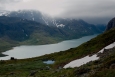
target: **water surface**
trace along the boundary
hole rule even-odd
[[[85,42],[91,39],[92,38],[96,37],[98,35],[89,35],[91,36],[86,36],[81,38],[72,40],[68,40],[58,43],[54,44],[42,45],[37,45],[25,46],[21,46],[15,47],[12,49],[2,53],[9,56],[4,57],[0,57],[0,60],[7,60],[11,58],[9,57],[13,57],[19,59],[30,58],[39,56],[52,53],[66,50],[72,48],[76,47]]]
[[[48,64],[54,64],[55,61],[51,60],[46,60],[48,61],[43,61],[43,63]]]

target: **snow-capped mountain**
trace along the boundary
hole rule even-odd
[[[57,21],[55,20],[49,16],[42,13],[38,11],[32,10],[21,10],[17,11],[11,11],[7,12],[5,11],[0,12],[0,16],[4,16],[13,17],[20,17],[21,18],[30,20],[35,21],[41,23],[45,25],[52,26],[57,26],[59,25],[55,22]]]
[[[69,39],[78,38],[78,36],[82,36],[92,34],[98,33],[102,32],[97,26],[90,24],[82,20],[73,19],[69,19],[68,17],[68,19],[64,18],[52,18],[51,16],[47,15],[35,10],[18,10],[20,11],[16,11],[6,12],[7,13],[3,12],[0,14],[3,16],[14,17],[18,17],[20,18],[29,20],[41,23],[41,24],[46,25],[52,27],[56,27],[57,29],[57,31],[61,32],[64,36],[68,36],[68,40]],[[69,35],[73,35],[74,36],[70,36],[69,38]]]
[[[101,31],[94,25],[88,23],[82,20],[71,19],[57,18],[51,18],[50,16],[43,14],[38,11],[15,11],[11,12],[7,11],[7,12],[2,11],[1,13],[0,20],[0,40],[6,41],[9,43],[16,43],[21,42],[23,44],[34,44],[32,45],[39,44],[45,44],[54,43],[65,40],[76,39],[85,36],[100,33]]]
[[[10,14],[10,11],[2,10],[0,10],[0,16],[6,16]]]
[[[80,23],[84,20],[80,21],[82,20],[73,19],[69,18],[71,19],[61,18],[52,18],[51,16],[47,15],[35,10],[20,10],[18,11],[4,12],[0,13],[0,15],[4,16],[2,15],[6,16],[13,17],[20,17],[21,18],[30,20],[38,22],[48,26],[52,26],[64,28],[65,26],[69,26],[70,29],[73,29],[71,27],[72,25],[70,24],[74,24],[75,26],[79,26],[77,25],[81,26],[79,25],[83,26],[86,24],[82,24]],[[88,28],[91,29],[91,27]],[[85,20],[84,22],[86,23]]]

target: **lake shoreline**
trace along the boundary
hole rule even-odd
[[[32,58],[33,57],[41,56],[46,54],[55,53],[55,52],[64,51],[74,47],[73,48],[79,46],[81,44],[91,39],[90,39],[92,37],[93,38],[94,36],[97,36],[99,34],[89,35],[89,36],[85,36],[77,39],[73,39],[73,40],[65,40],[57,43],[54,43],[54,44],[46,44],[46,45],[22,45],[22,46],[20,45],[20,46],[16,46],[12,48],[12,51],[13,49],[16,49],[16,48],[19,49],[19,47],[23,47],[22,49],[24,48],[25,49],[24,47],[32,47],[33,46],[33,47],[36,47],[37,46],[39,47],[39,49],[36,49],[40,51],[41,48],[45,49],[44,48],[46,48],[49,49],[50,48],[50,46],[55,46],[53,48],[55,48],[57,44],[57,46],[60,46],[61,43],[63,45],[63,43],[65,43],[64,45],[68,45],[66,48],[66,49],[63,49],[63,47],[57,48],[57,49],[52,49],[44,53],[41,53],[41,55],[32,56],[30,55],[30,57],[25,57],[23,59],[25,59],[25,58]],[[38,53],[35,52],[31,53],[32,51],[34,51],[35,48],[31,51],[31,52],[27,52],[27,53],[29,55],[29,54],[33,54],[33,53],[38,54]],[[22,58],[17,58],[17,57],[15,57],[15,55],[14,56],[11,56],[8,59],[10,59],[11,57],[17,58],[17,59],[22,59]],[[76,40],[79,40],[77,42],[80,43],[79,45],[75,43]],[[72,45],[75,44],[75,46],[73,46],[72,47],[71,46],[69,47],[69,45],[68,44]],[[84,42],[80,41],[80,39],[85,40]],[[13,53],[16,53],[16,50],[15,50],[15,52],[13,51]],[[58,50],[59,49],[62,48],[62,50]],[[19,50],[25,52],[24,50]],[[2,54],[5,54],[5,52],[3,52]],[[88,40],[85,39],[83,38],[87,38]],[[18,55],[20,54],[20,52],[18,52],[19,54]],[[43,52],[44,50],[41,50]],[[20,56],[23,56],[23,55],[20,55]],[[5,56],[5,57],[8,57],[8,56]],[[71,44],[71,42],[73,43]],[[10,51],[9,49],[8,51]],[[7,53],[6,55],[8,55]],[[0,57],[0,59],[2,58]],[[69,42],[69,43],[66,43]],[[54,50],[57,50],[57,51]],[[89,38],[89,37],[91,37]],[[8,52],[6,51],[6,52]],[[54,51],[52,52],[52,51]],[[45,46],[45,47],[44,46]],[[44,48],[43,47],[44,47]],[[27,48],[28,49],[28,48]],[[31,50],[31,49],[30,49]],[[37,51],[38,52],[38,51]],[[51,52],[50,52],[51,51]]]

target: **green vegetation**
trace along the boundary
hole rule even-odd
[[[49,54],[42,56],[34,58],[19,60],[18,60],[0,61],[0,77],[5,77],[3,76],[10,77],[28,77],[26,76],[31,77],[31,76],[34,77],[34,76],[41,77],[75,77],[84,77],[82,76],[91,77],[114,77],[115,73],[115,69],[114,71],[115,65],[115,48],[113,48],[109,54],[106,54],[106,56],[101,58],[98,60],[92,62],[86,63],[88,64],[83,65],[80,67],[64,69],[62,67],[66,64],[73,60],[83,57],[87,55],[91,55],[96,53],[103,48],[111,43],[113,43],[115,40],[115,36],[114,38],[115,33],[115,29],[111,29],[110,31],[104,32],[104,33],[89,41],[83,44],[78,47],[74,48],[72,48],[66,51],[62,51],[50,54]],[[55,60],[55,63],[50,65],[46,64],[43,63],[44,60]]]
[[[11,49],[11,48],[16,46],[19,45],[17,42],[13,41],[7,39],[7,42],[6,39],[2,39],[1,37],[0,42],[0,56],[4,56],[5,55],[1,54],[3,52]]]
[[[71,61],[85,56],[87,55],[91,55],[97,52],[106,46],[115,41],[115,37],[113,36],[115,33],[115,29],[113,29],[111,30],[106,32],[100,35],[93,39],[92,39],[89,41],[83,44],[78,47],[74,48],[72,48],[64,52],[62,51],[55,53],[47,55],[44,56],[45,59],[52,59],[56,61],[57,62],[53,65],[55,68],[59,68],[57,67],[62,66]]]

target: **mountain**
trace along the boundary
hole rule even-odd
[[[2,16],[15,17],[19,17],[25,19],[32,20],[30,21],[35,21],[41,23],[45,25],[52,26],[57,26],[58,23],[57,23],[55,19],[47,15],[35,10],[18,10],[20,11],[16,11],[6,12],[7,11],[3,12],[2,10],[1,15]]]
[[[22,41],[26,40],[32,37],[30,36],[34,34],[35,33],[39,33],[36,36],[39,34],[41,34],[43,36],[47,35],[47,36],[51,37],[55,37],[65,39],[71,39],[78,38],[82,36],[88,35],[95,34],[100,32],[95,26],[87,23],[81,20],[80,19],[77,23],[76,21],[77,20],[75,20],[68,24],[64,27],[62,28],[50,26],[47,26],[37,22],[25,19],[15,17],[11,17],[1,16],[0,19],[0,37],[7,36],[11,39],[13,40]],[[71,28],[70,26],[71,24]]]
[[[0,42],[3,44],[0,44],[0,52],[5,51],[15,46],[20,45],[28,45],[43,44],[56,43],[65,40],[75,39],[80,38],[80,37],[89,35],[96,34],[103,32],[100,28],[92,24],[90,24],[82,20],[73,19],[57,18],[53,18],[38,11],[33,10],[29,10],[11,11],[7,11],[3,10],[1,11],[0,12]]]
[[[112,29],[110,28],[114,28],[115,26],[115,18],[114,18],[109,21],[107,26],[106,31]]]
[[[8,15],[10,11],[2,10],[0,10],[0,16],[7,16],[7,13]]]
[[[4,56],[1,53],[1,52],[11,49],[13,47],[20,45],[28,45],[32,44],[30,45],[43,44],[56,43],[63,40],[67,38],[67,36],[71,36],[67,34],[68,33],[62,30],[57,28],[58,27],[53,27],[47,26],[37,22],[33,21],[32,21],[25,19],[14,17],[12,17],[0,16],[0,43],[1,41],[0,47],[0,56]],[[80,37],[82,36],[77,36]]]
[[[34,21],[26,20],[28,19],[23,19],[15,17],[11,17],[1,16],[0,19],[0,38],[5,37],[7,37],[12,40],[19,41],[24,41],[28,39],[33,38],[32,35],[36,34],[36,35],[37,38],[37,35],[40,34],[40,36],[47,36],[54,37],[58,37],[60,36],[61,38],[66,35],[61,34],[65,32],[64,31],[57,28],[53,27],[46,26],[40,23]],[[37,34],[35,33],[39,33]]]
[[[91,29],[95,26],[95,31],[97,29],[99,30],[97,31],[103,32],[103,29],[98,29],[99,26],[102,26],[100,25],[98,26],[97,24],[97,26],[90,24],[89,24],[82,20],[65,18],[54,18],[48,15],[47,15],[35,10],[18,10],[20,11],[15,11],[7,12],[6,14],[6,12],[2,14],[2,16],[15,17],[20,17],[20,18],[29,20],[38,22],[48,26],[52,26],[62,28],[66,29],[65,28],[65,27],[70,30],[74,29],[73,28],[73,25],[79,28],[77,29],[78,31],[80,27],[81,28],[85,29],[84,28],[88,28],[86,29],[81,31],[87,32],[85,31],[87,31],[87,29],[90,30],[93,30]],[[87,24],[88,27],[86,27]],[[91,26],[88,26],[89,25]]]
[[[106,31],[94,38],[89,41],[88,41],[77,47],[69,49],[69,50],[57,52],[56,53],[48,54],[38,57],[26,59],[20,60],[16,59],[12,59],[7,61],[0,61],[0,68],[2,71],[0,73],[1,77],[8,76],[10,77],[14,76],[25,77],[29,76],[48,77],[48,76],[53,77],[88,77],[114,77],[115,75],[115,47],[109,49],[105,49],[106,46],[110,45],[110,44],[115,42],[115,36],[114,38],[115,32],[115,28],[111,28],[113,29]],[[98,54],[99,58],[98,60],[94,61],[92,61],[79,67],[71,68],[66,68],[68,69],[63,68],[63,66],[72,61],[78,59],[82,58],[86,56],[91,56],[95,54]],[[48,60],[52,60],[56,63],[52,64],[44,64],[43,62]],[[104,53],[97,53],[104,48]]]

